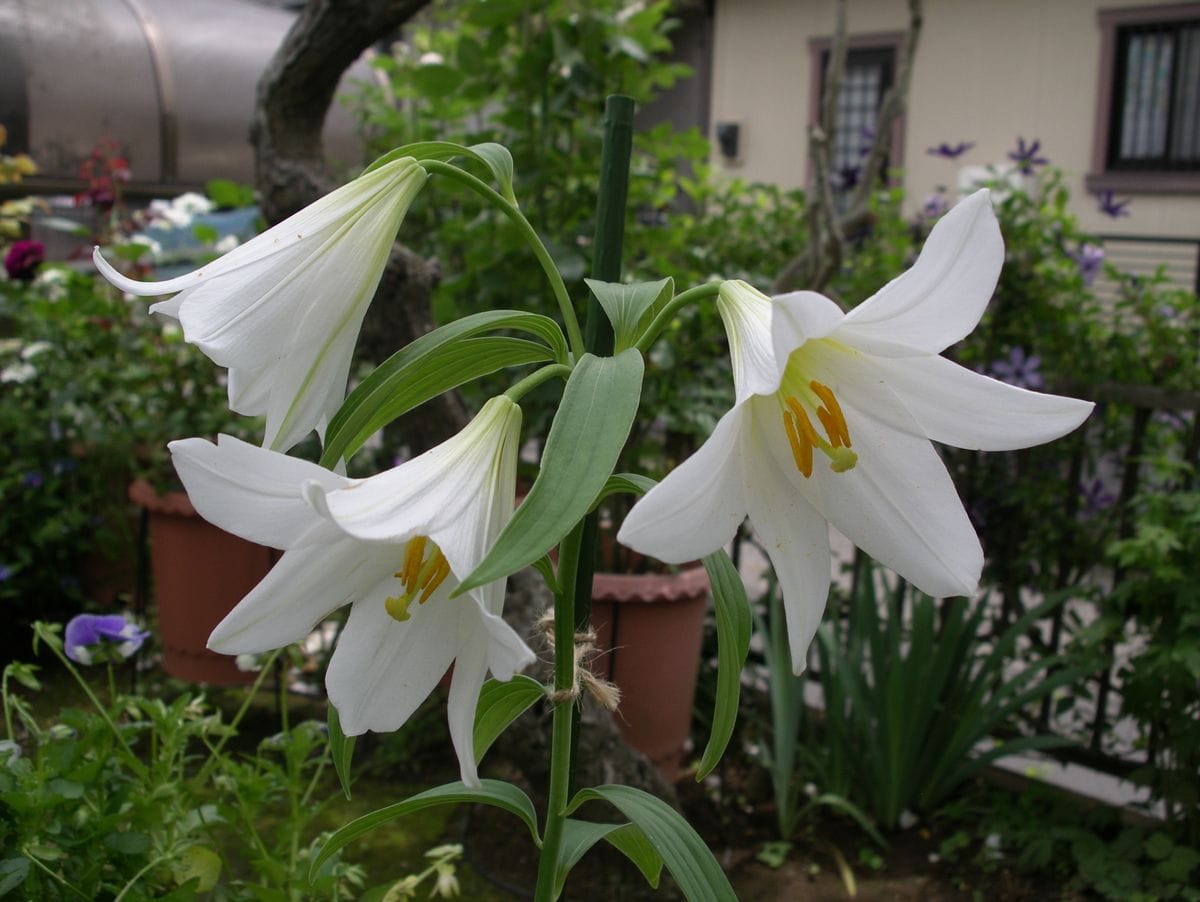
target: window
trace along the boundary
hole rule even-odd
[[[837,121],[831,143],[831,175],[836,187],[849,188],[855,183],[874,129],[882,100],[893,83],[898,49],[904,35],[889,34],[874,36],[848,38],[846,66],[837,102]],[[814,70],[812,84],[809,121],[814,124],[820,120],[821,98],[823,94],[831,42],[828,38],[812,41]],[[899,164],[899,129],[891,137],[889,154],[883,170]]]
[[[1088,188],[1173,192],[1200,191],[1200,2],[1173,6],[1101,12],[1102,64],[1096,140],[1093,151],[1093,172],[1088,179]]]

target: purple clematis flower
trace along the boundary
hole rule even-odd
[[[921,211],[924,218],[932,220],[938,218],[946,213],[949,207],[947,200],[943,192],[938,191],[928,194],[923,202]]]
[[[1096,193],[1099,211],[1105,215],[1115,219],[1131,215],[1127,208],[1131,201],[1127,199],[1117,202],[1114,190],[1108,189],[1104,191]]]
[[[9,278],[18,281],[31,281],[34,277],[38,267],[45,259],[45,248],[41,242],[30,240],[20,240],[15,242],[4,257],[4,265]]]
[[[111,648],[119,658],[125,659],[137,652],[149,634],[121,615],[100,615],[80,614],[71,619],[66,626],[65,637],[65,649],[68,659],[87,666],[97,661],[97,652],[102,653]]]
[[[1028,174],[1033,173],[1035,167],[1049,163],[1049,158],[1037,156],[1040,149],[1040,140],[1034,138],[1028,146],[1022,137],[1018,137],[1018,145],[1016,151],[1008,152],[1008,157],[1017,164],[1017,168],[1021,173]]]
[[[1081,484],[1080,489],[1084,506],[1083,511],[1086,516],[1093,516],[1114,503],[1116,499],[1107,489],[1103,480],[1097,478],[1088,483]]]
[[[994,377],[1010,385],[1020,388],[1035,390],[1043,387],[1044,381],[1040,373],[1040,355],[1027,355],[1022,347],[1013,347],[1007,358],[994,361],[991,365],[991,372]]]
[[[927,154],[938,156],[948,159],[956,159],[963,154],[975,146],[975,142],[959,142],[953,145],[943,142],[934,147],[927,148]]]
[[[1072,255],[1078,264],[1080,275],[1085,285],[1091,287],[1100,272],[1105,255],[1101,247],[1088,243],[1082,243],[1076,253]]]
[[[14,570],[11,566],[4,564],[0,564],[0,582],[4,582],[10,579],[14,575]]]

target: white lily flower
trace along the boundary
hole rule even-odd
[[[197,511],[215,525],[250,540],[285,550],[273,569],[217,626],[207,642],[211,650],[234,655],[259,653],[303,640],[328,614],[346,604],[352,607],[327,671],[326,689],[346,735],[397,730],[454,665],[448,704],[450,731],[465,784],[478,786],[472,736],[477,701],[487,670],[503,681],[534,660],[533,652],[501,617],[506,580],[498,580],[452,599],[448,595],[481,560],[513,513],[521,411],[515,403],[503,396],[491,399],[465,429],[437,447],[393,469],[362,480],[346,478],[311,463],[223,436],[215,445],[201,438],[171,442],[173,461]]]
[[[388,163],[338,189],[261,234],[194,272],[161,282],[140,282],[119,274],[95,249],[93,261],[105,278],[122,290],[138,296],[176,295],[149,308],[180,320],[186,337],[216,363],[229,369],[229,407],[240,414],[266,416],[265,446],[287,451],[315,428],[321,435],[344,397],[353,347],[363,318],[376,289],[401,220],[428,176],[413,158],[402,158]]]
[[[1005,252],[986,189],[966,198],[935,225],[915,265],[849,313],[818,293],[800,291],[771,300],[742,282],[725,282],[719,292],[718,307],[730,339],[736,400],[701,448],[635,505],[617,536],[624,545],[671,563],[693,560],[726,545],[747,515],[768,553],[783,592],[794,671],[803,671],[808,647],[820,623],[831,578],[829,522],[868,553],[932,596],[972,595],[977,589],[983,562],[982,548],[946,469],[930,441],[976,450],[1010,450],[1044,443],[1075,429],[1093,409],[1090,402],[1028,391],[982,376],[938,355],[977,325],[996,283]]]

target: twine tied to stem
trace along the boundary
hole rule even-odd
[[[578,700],[584,688],[592,698],[606,710],[613,711],[617,709],[621,695],[620,689],[613,683],[597,676],[590,670],[589,662],[597,651],[595,630],[574,632],[573,677],[571,688],[548,692],[547,696],[552,703]],[[555,619],[553,609],[549,609],[538,619],[537,624],[551,649],[555,649]]]

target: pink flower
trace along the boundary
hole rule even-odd
[[[30,240],[19,240],[12,245],[4,259],[4,266],[10,279],[25,281],[31,281],[36,273],[37,267],[45,260],[45,248],[41,242]]]

